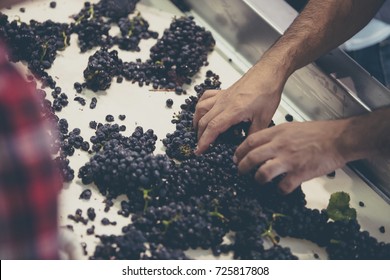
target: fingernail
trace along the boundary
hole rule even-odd
[[[233,159],[233,161],[236,165],[237,163],[237,158],[234,154]]]

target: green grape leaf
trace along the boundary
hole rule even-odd
[[[331,195],[327,208],[328,215],[331,219],[335,221],[344,220],[355,220],[356,218],[356,209],[350,207],[349,203],[350,201],[350,197],[348,193],[342,192],[336,192]]]

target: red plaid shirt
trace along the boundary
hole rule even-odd
[[[21,75],[7,59],[3,48],[0,43],[0,259],[58,259],[57,198],[61,183],[58,171],[55,167],[49,151],[49,144],[47,134],[48,128],[43,120],[35,87],[25,81]]]

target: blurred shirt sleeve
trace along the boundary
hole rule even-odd
[[[13,65],[7,61],[4,49],[0,43],[0,259],[58,259],[58,235],[57,198],[61,185],[61,179],[52,159],[49,147],[48,127],[42,117],[41,106],[37,98],[36,89],[31,83],[27,83]]]

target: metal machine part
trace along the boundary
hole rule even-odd
[[[365,113],[383,107],[390,105],[390,91],[373,78],[362,68],[339,49],[335,49],[315,62],[295,72],[287,81],[282,99],[294,107],[298,114],[307,120],[337,119]],[[284,0],[236,0],[232,1],[224,0],[215,1],[197,0],[183,0],[191,9],[191,13],[202,19],[208,28],[213,29],[226,43],[226,47],[241,60],[237,65],[243,73],[259,59],[262,54],[280,37],[298,14]],[[377,158],[376,159],[356,161],[349,164],[366,182],[389,202],[390,198],[390,159]]]

